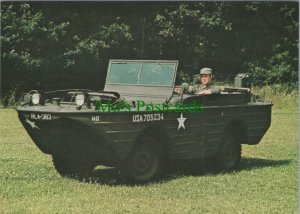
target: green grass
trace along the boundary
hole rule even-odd
[[[274,103],[274,108],[271,127],[259,145],[253,146],[243,146],[243,157],[240,170],[230,173],[208,173],[204,174],[178,170],[168,174],[162,182],[154,183],[143,186],[126,186],[115,181],[117,174],[115,170],[108,168],[100,168],[96,173],[98,180],[86,182],[73,179],[61,178],[53,168],[50,156],[44,154],[38,150],[18,120],[15,110],[11,109],[0,109],[0,213],[207,213],[297,213],[297,197],[298,141],[298,126],[297,97],[279,99],[275,96],[268,96]],[[281,106],[285,101],[288,108]]]

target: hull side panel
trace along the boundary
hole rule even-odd
[[[204,107],[202,112],[185,112],[181,113],[177,112],[161,113],[161,117],[158,121],[136,120],[137,115],[146,118],[153,118],[147,115],[154,114],[147,112],[125,112],[113,113],[93,112],[61,113],[57,112],[52,114],[52,120],[41,120],[31,116],[33,111],[18,111],[20,120],[31,137],[38,147],[44,152],[48,154],[64,156],[73,153],[80,156],[86,153],[91,156],[96,160],[118,161],[127,158],[139,138],[146,130],[153,131],[152,138],[159,138],[166,146],[169,159],[195,159],[213,156],[217,154],[225,136],[231,123],[238,122],[244,126],[235,126],[234,132],[238,132],[244,127],[246,131],[246,135],[240,143],[249,144],[253,145],[259,143],[261,139],[269,128],[271,121],[271,109],[272,105],[246,105],[244,106],[232,106]],[[185,119],[181,127],[179,121],[181,117]],[[154,130],[161,130],[159,133]],[[38,128],[34,127],[35,124]]]

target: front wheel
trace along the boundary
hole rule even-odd
[[[123,172],[128,179],[136,183],[143,183],[151,181],[157,179],[161,174],[165,164],[163,151],[160,145],[152,144],[144,144],[142,145],[137,145],[133,150],[130,156],[127,160],[123,168]]]
[[[218,167],[219,169],[229,171],[235,169],[239,165],[241,157],[241,144],[237,143],[232,137],[227,137],[225,140],[224,144],[223,144],[217,157],[217,161]]]
[[[86,161],[78,161],[65,158],[61,158],[59,157],[53,156],[53,164],[58,173],[63,176],[68,177],[85,176],[91,173],[94,167],[89,163]]]

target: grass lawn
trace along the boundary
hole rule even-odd
[[[113,168],[100,168],[94,173],[97,178],[90,181],[82,181],[60,177],[52,165],[51,157],[40,152],[34,144],[18,120],[16,110],[0,108],[0,213],[207,213],[298,213],[298,193],[297,189],[298,161],[298,114],[296,101],[290,108],[286,109],[274,106],[271,127],[259,145],[253,146],[244,145],[240,170],[229,173],[212,173],[200,174],[176,170],[168,174],[162,182],[154,183],[143,186],[129,186],[118,184],[115,180],[117,173]]]

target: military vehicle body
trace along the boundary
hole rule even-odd
[[[114,166],[119,167],[125,176],[135,182],[145,182],[158,178],[167,166],[168,161],[210,158],[217,162],[221,169],[231,170],[237,166],[241,157],[241,144],[257,145],[270,126],[272,104],[255,101],[249,90],[234,90],[224,91],[220,94],[206,95],[178,94],[174,92],[176,73],[178,61],[152,60],[110,60],[104,91],[96,91],[75,89],[47,92],[32,91],[24,95],[21,103],[17,108],[20,121],[34,142],[42,152],[52,155],[55,168],[60,174],[65,175],[83,174],[91,172],[96,165]]]

